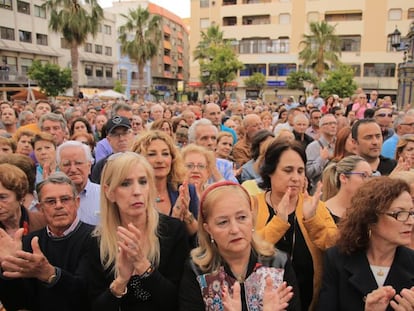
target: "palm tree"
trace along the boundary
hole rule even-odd
[[[310,28],[311,34],[309,35],[303,34],[303,40],[299,43],[305,47],[299,52],[299,58],[302,60],[305,67],[312,66],[319,79],[321,79],[326,69],[329,68],[328,62],[334,65],[338,65],[340,63],[339,58],[341,51],[341,41],[339,37],[335,35],[335,26],[329,25],[327,22],[323,21],[319,23],[315,22],[310,22]]]
[[[160,23],[160,17],[156,15],[151,16],[148,10],[139,7],[135,10],[129,10],[129,15],[121,14],[122,17],[126,18],[126,23],[120,27],[119,32],[120,34],[118,38],[121,44],[121,54],[126,55],[138,65],[138,71],[139,89],[143,90],[144,72],[144,67],[147,61],[153,58],[157,53],[161,36]]]
[[[196,60],[203,59],[208,57],[207,52],[207,51],[209,47],[222,45],[226,42],[225,41],[223,37],[223,33],[220,29],[218,25],[213,25],[208,28],[206,32],[202,31],[201,32],[201,39],[193,53],[194,59]]]
[[[78,0],[46,0],[42,7],[50,10],[50,19],[49,26],[53,31],[61,33],[66,41],[70,46],[73,94],[76,96],[79,92],[78,73],[78,68],[79,56],[78,47],[85,43],[89,34],[95,36],[98,30],[99,23],[103,18],[103,11],[96,0],[86,0],[84,3]]]

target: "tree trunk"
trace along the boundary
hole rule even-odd
[[[138,64],[138,90],[137,95],[138,93],[138,99],[143,99],[144,97],[144,69],[145,63],[143,64]]]
[[[73,97],[77,97],[79,93],[79,83],[78,64],[79,56],[78,47],[76,43],[72,43],[71,50],[71,61],[72,77],[72,81]]]

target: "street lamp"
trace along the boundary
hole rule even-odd
[[[409,28],[408,33],[405,38],[401,38],[401,35],[397,28],[391,35],[391,43],[393,47],[397,49],[397,51],[404,51],[403,62],[398,64],[398,82],[397,101],[397,105],[401,108],[408,104],[412,107],[414,96],[414,29],[414,22],[412,22]]]

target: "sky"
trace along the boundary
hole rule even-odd
[[[182,18],[185,18],[190,17],[190,0],[151,0],[149,1],[164,8],[168,10]],[[109,7],[113,5],[112,4],[113,0],[98,0],[98,1],[103,8]]]

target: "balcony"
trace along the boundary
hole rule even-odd
[[[115,80],[114,78],[110,77],[87,77],[86,82],[86,86],[89,87],[100,87],[105,88],[103,87],[108,87],[112,88],[114,86]]]
[[[0,70],[0,83],[3,84],[13,84],[20,83],[27,84],[28,82],[28,78],[26,74],[24,74],[14,71],[4,70]],[[32,79],[31,82],[33,82]]]

